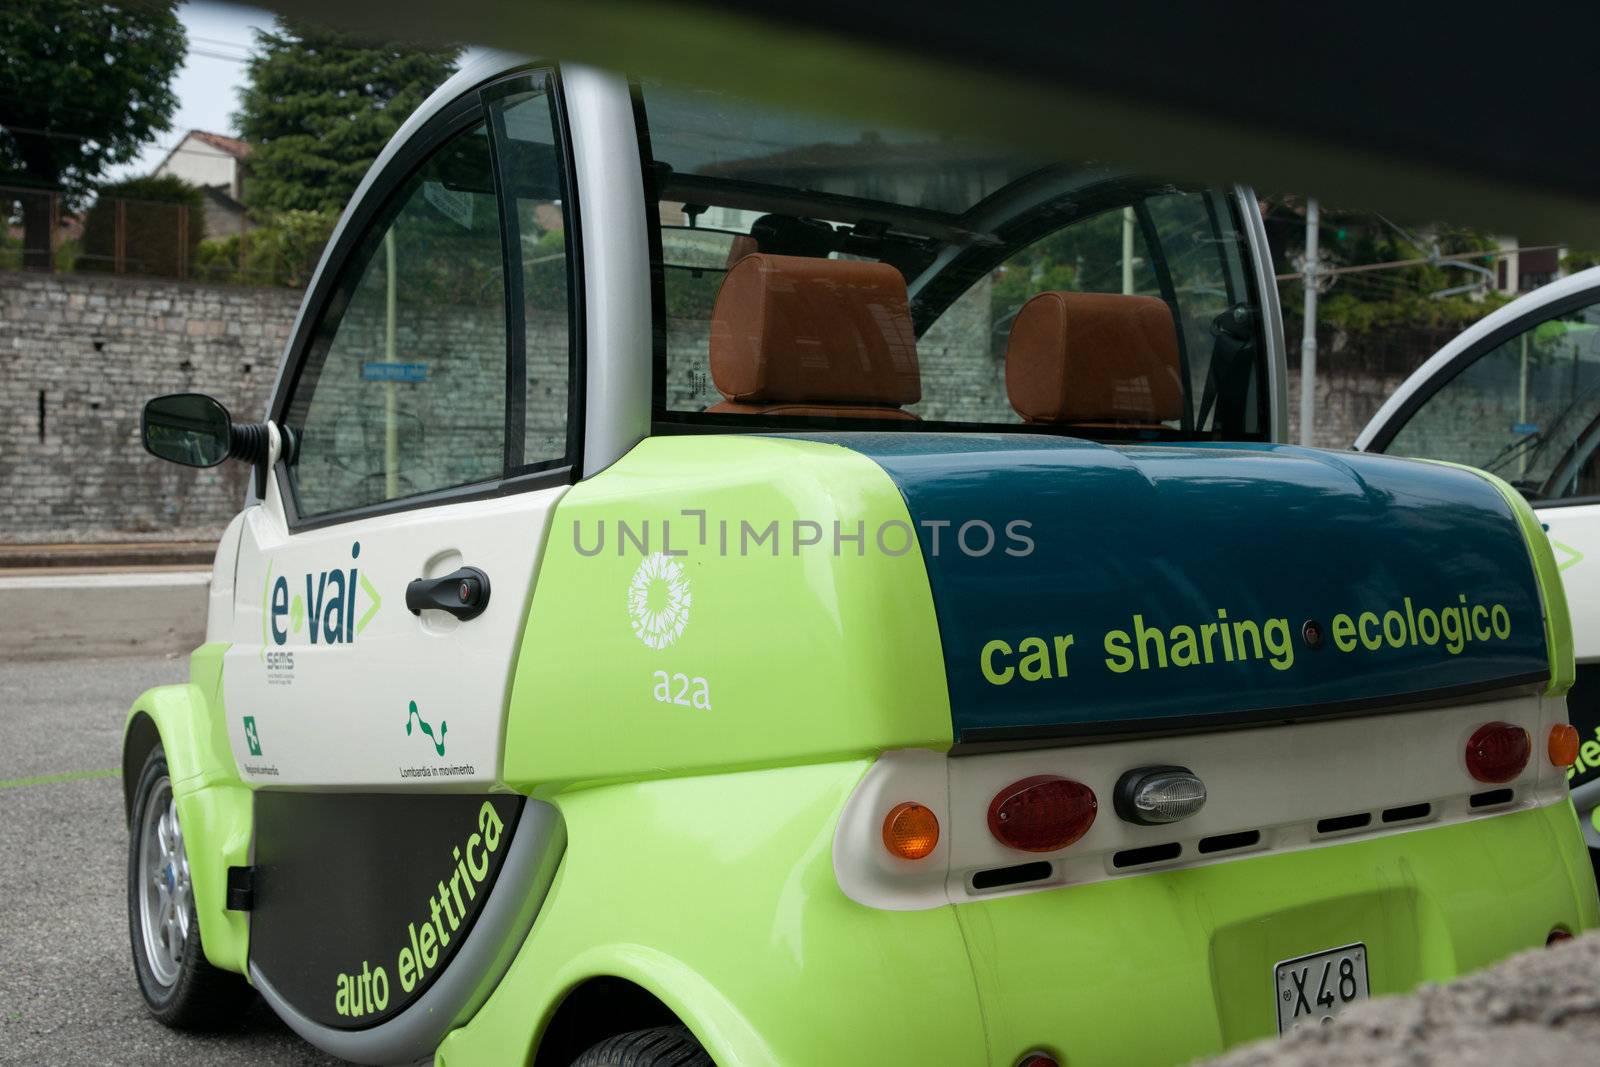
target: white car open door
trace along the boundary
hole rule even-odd
[[[1565,586],[1573,623],[1578,679],[1568,698],[1570,716],[1582,739],[1570,780],[1592,854],[1600,855],[1600,267],[1554,282],[1488,315],[1433,356],[1395,392],[1357,438],[1356,449],[1461,463],[1487,470],[1510,482],[1528,498],[1548,531]]]

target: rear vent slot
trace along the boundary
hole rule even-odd
[[[1420,803],[1387,809],[1382,812],[1381,818],[1384,823],[1391,823],[1412,821],[1426,818],[1431,815],[1431,805],[1427,803]]]
[[[1049,878],[1053,869],[1051,863],[1046,861],[1033,862],[975,872],[970,880],[973,890],[991,890]]]
[[[1218,835],[1201,839],[1197,845],[1199,853],[1206,854],[1235,850],[1254,846],[1260,842],[1261,834],[1256,829],[1240,832]]]
[[[1469,803],[1472,808],[1479,808],[1502,805],[1513,801],[1515,794],[1513,789],[1503,788],[1473,794],[1469,799]]]
[[[1180,856],[1182,851],[1181,843],[1170,843],[1120,851],[1114,854],[1112,861],[1116,868],[1126,868],[1146,865],[1174,859]]]
[[[1362,828],[1368,826],[1371,821],[1371,813],[1363,813],[1321,819],[1317,824],[1317,833],[1322,834],[1330,834]]]

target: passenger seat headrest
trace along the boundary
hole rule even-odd
[[[1149,426],[1181,418],[1183,400],[1178,343],[1173,315],[1165,301],[1146,296],[1052,291],[1033,296],[1014,318],[1007,345],[1005,375],[1010,404],[1027,423],[1135,423]]]
[[[795,402],[855,405],[898,405],[914,403],[921,398],[920,373],[905,281],[897,269],[885,263],[784,256],[756,252],[739,259],[726,274],[716,300],[711,322],[710,366],[713,383],[728,400],[746,403]]]

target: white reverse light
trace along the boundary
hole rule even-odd
[[[1175,822],[1194,815],[1203,807],[1206,799],[1206,789],[1201,779],[1187,768],[1171,766],[1137,768],[1122,774],[1113,792],[1114,807],[1118,815],[1126,821],[1141,825],[1157,825]]]

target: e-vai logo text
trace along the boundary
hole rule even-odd
[[[379,611],[382,601],[377,591],[358,567],[336,568],[307,573],[303,576],[304,594],[291,591],[288,575],[281,575],[273,580],[269,563],[264,609],[264,628],[270,635],[271,644],[282,646],[287,644],[292,634],[301,634],[307,643],[331,645],[353,642]],[[352,561],[360,556],[361,542],[353,542],[350,553]]]

